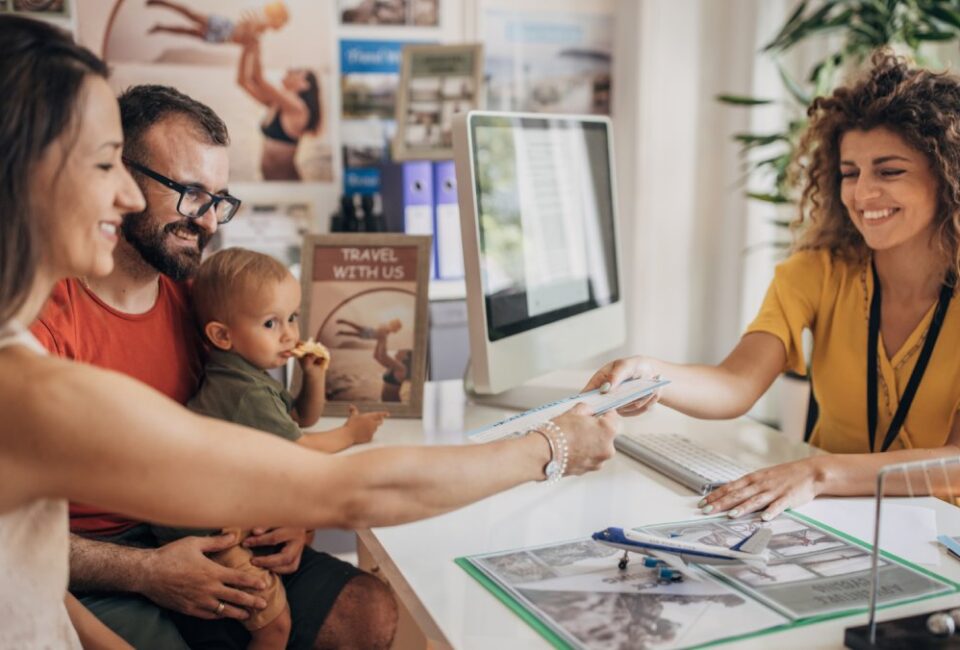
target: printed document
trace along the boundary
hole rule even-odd
[[[595,415],[601,415],[609,410],[616,409],[643,398],[669,383],[669,381],[660,379],[634,379],[623,383],[607,393],[601,393],[598,389],[546,404],[522,413],[517,414],[488,426],[467,433],[471,441],[479,443],[488,442],[522,434],[542,422],[564,413],[580,401],[590,407]]]

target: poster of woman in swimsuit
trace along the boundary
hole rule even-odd
[[[326,346],[332,355],[326,378],[327,415],[346,415],[350,404],[355,404],[363,410],[384,410],[401,417],[421,417],[426,362],[430,237],[385,233],[313,235],[306,238],[302,258],[303,303],[301,307],[301,334],[304,339],[312,338]]]
[[[246,5],[229,0],[206,0],[203,4],[179,0],[88,0],[76,6],[78,40],[102,56],[112,66],[111,84],[118,92],[132,85],[150,83],[169,85],[211,107],[226,123],[230,134],[231,183],[270,181],[295,182],[331,182],[335,173],[329,107],[332,103],[333,65],[332,31],[336,18],[327,3],[310,0],[258,0]]]

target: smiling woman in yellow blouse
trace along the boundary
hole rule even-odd
[[[960,77],[916,69],[883,51],[874,56],[872,69],[864,79],[816,100],[809,109],[810,125],[798,148],[794,168],[802,185],[798,241],[792,255],[778,267],[759,314],[729,356],[717,366],[673,364],[641,356],[619,360],[601,368],[587,385],[591,388],[641,375],[660,374],[673,380],[658,397],[661,403],[698,418],[733,418],[746,412],[784,370],[807,372],[801,336],[806,328],[813,333],[811,372],[813,391],[821,409],[810,443],[833,453],[757,471],[714,491],[699,503],[705,513],[725,511],[734,517],[762,509],[767,519],[820,495],[867,495],[873,492],[877,470],[887,464],[960,454],[960,305],[953,304],[960,251]],[[651,402],[640,402],[621,410],[626,415],[642,413]]]

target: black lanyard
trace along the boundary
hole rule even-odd
[[[885,437],[881,451],[886,451],[898,435],[917,391],[928,364],[945,318],[946,312],[953,294],[953,289],[948,281],[941,289],[937,306],[928,330],[924,344]],[[870,308],[869,320],[867,362],[867,411],[870,452],[874,451],[878,415],[877,396],[878,339],[881,319],[881,288],[875,266],[871,263],[873,278],[873,295]]]

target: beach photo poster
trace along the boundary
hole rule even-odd
[[[381,191],[381,167],[390,160],[389,144],[393,137],[395,126],[395,109],[404,41],[353,39],[342,39],[339,44],[341,99],[340,134],[343,164],[343,190],[345,194],[372,195]]]
[[[170,0],[139,1],[109,0],[86,0],[75,7],[78,41],[102,57],[111,67],[110,85],[119,93],[133,84],[160,84],[175,88],[212,108],[226,123],[230,137],[230,182],[332,182],[334,177],[334,151],[331,135],[336,119],[328,111],[333,102],[333,32],[335,17],[329,3],[312,0],[262,0],[248,4],[227,0],[206,0],[202,3]]]
[[[52,17],[65,17],[69,15],[69,9],[68,0],[0,0],[0,12],[11,11],[39,18]]]
[[[453,115],[478,108],[482,91],[483,69],[483,47],[479,44],[437,45],[417,45],[404,46],[400,81],[396,106],[396,133],[393,146],[393,159],[402,161],[419,159],[448,160],[453,158]]]
[[[440,9],[440,0],[337,0],[341,24],[346,25],[367,25],[407,27],[439,27]]]
[[[421,417],[426,370],[428,289],[431,237],[391,233],[337,233],[306,236],[302,256],[303,307],[301,321],[302,339],[312,338],[326,346],[332,355],[326,379],[327,415],[347,415],[351,404],[363,411],[384,410],[398,417]]]

